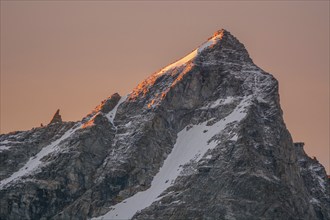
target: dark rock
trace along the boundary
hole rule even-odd
[[[117,104],[121,97],[118,93],[114,93],[111,97],[102,103],[102,106],[100,110],[101,112],[106,113],[110,112]]]
[[[49,124],[58,123],[62,123],[62,119],[60,113],[59,115],[60,110],[58,109],[54,115],[52,119]]]

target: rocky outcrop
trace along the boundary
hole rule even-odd
[[[330,187],[330,181],[323,166],[320,164],[316,158],[310,158],[305,152],[303,148],[305,143],[294,143],[297,153],[298,157],[298,161],[300,173],[304,181],[304,184],[306,187],[310,196],[310,200],[309,201],[312,205],[316,213],[317,219],[330,219],[329,207],[330,205],[329,193]]]
[[[60,113],[59,115],[60,110],[58,109],[54,115],[52,119],[49,124],[60,123],[62,123],[62,119]]]
[[[118,93],[114,93],[116,94],[113,94],[110,98],[106,100],[101,103],[100,111],[103,113],[108,113],[115,108],[115,107],[118,103],[121,97]]]
[[[1,165],[2,178],[0,184],[0,219],[85,219],[102,216],[109,219],[129,217],[135,219],[330,219],[329,181],[321,164],[306,155],[301,144],[294,144],[283,120],[279,99],[277,80],[254,64],[244,46],[227,31],[221,30],[189,55],[153,74],[140,84],[126,97],[115,94],[103,102],[81,121],[72,123],[56,123],[30,131],[0,135],[0,145],[8,146],[0,154],[5,156]],[[29,152],[20,160],[18,168],[10,168],[15,152]],[[9,142],[20,141],[25,144],[9,147]]]

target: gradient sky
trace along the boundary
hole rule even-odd
[[[16,130],[26,130],[49,122],[56,109],[60,107],[63,120],[79,120],[103,100],[115,92],[125,95],[150,74],[183,56],[198,46],[217,30],[223,28],[227,29],[245,45],[254,61],[258,66],[271,73],[279,80],[281,104],[284,112],[285,121],[295,141],[306,142],[305,149],[310,156],[315,156],[330,172],[329,165],[329,1],[275,1],[195,2],[106,1],[1,1],[1,111],[0,132],[5,133]]]

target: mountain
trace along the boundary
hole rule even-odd
[[[254,64],[243,44],[226,30],[220,30],[200,46],[185,57],[156,72],[141,83],[128,96],[113,95],[104,101],[79,122],[64,122],[60,120],[42,127],[0,135],[0,200],[1,204],[0,219],[207,219],[330,219],[329,181],[323,166],[315,159],[308,157],[303,149],[303,143],[293,143],[291,136],[284,123],[280,106],[277,80]]]

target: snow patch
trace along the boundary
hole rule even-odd
[[[279,182],[280,180],[277,176],[273,175],[269,175],[269,174],[262,171],[262,170],[258,170],[254,172],[244,171],[235,173],[238,175],[246,175],[253,176],[265,179],[266,180],[272,182]]]
[[[123,126],[127,127],[130,127],[132,124],[131,120],[130,122],[127,123]]]
[[[318,205],[322,203],[318,200],[319,199],[314,198],[313,198],[309,201],[311,204],[315,204]]]
[[[1,145],[0,146],[0,152],[5,151],[3,150],[7,150],[11,148],[11,146]]]
[[[126,96],[122,96],[115,107],[108,113],[105,115],[106,117],[113,126],[114,124],[114,119],[116,115],[117,110],[121,103],[123,103],[127,98],[127,94]]]
[[[245,111],[241,111],[249,104],[250,97],[246,97],[232,112],[232,113],[222,120],[217,122],[211,126],[207,126],[208,121],[195,125],[189,125],[179,132],[177,138],[176,142],[171,152],[167,157],[159,171],[154,177],[150,187],[147,190],[139,192],[119,203],[111,207],[110,211],[104,215],[93,219],[129,219],[133,217],[135,213],[151,205],[155,201],[161,198],[157,197],[170,186],[171,186],[182,171],[184,165],[192,161],[199,161],[208,150],[216,147],[218,143],[210,140],[213,136],[224,130],[228,123],[237,122],[241,121],[246,115]],[[202,132],[207,129],[209,132]]]
[[[212,103],[210,107],[211,108],[215,108],[219,106],[220,105],[224,104],[228,104],[232,102],[233,101],[233,97],[228,97],[225,99],[219,99]]]
[[[236,141],[238,140],[238,135],[237,134],[233,134],[235,135],[229,140]]]
[[[199,47],[184,57],[173,63],[160,70],[156,75],[160,75],[172,69],[185,65],[190,61],[192,60],[205,49],[210,47],[217,43],[222,37],[223,35],[221,34],[217,34],[219,35],[216,35],[209,40],[204,43]]]
[[[220,105],[224,105],[233,103],[235,99],[234,97],[229,96],[229,97],[224,98],[226,99],[219,99],[206,106],[199,108],[203,110],[216,108],[220,106]]]
[[[0,145],[7,144],[17,144],[22,143],[18,141],[14,141],[4,140],[5,141],[1,141],[0,144]]]
[[[193,59],[197,56],[197,49],[196,49],[181,59],[169,65],[164,68],[158,73],[156,74],[159,75],[160,75],[174,68],[179,67],[184,65],[188,62]]]
[[[221,34],[213,36],[210,40],[209,40],[203,44],[197,49],[198,51],[198,53],[200,53],[205,49],[212,46],[217,43],[217,41],[221,39],[223,35]]]

